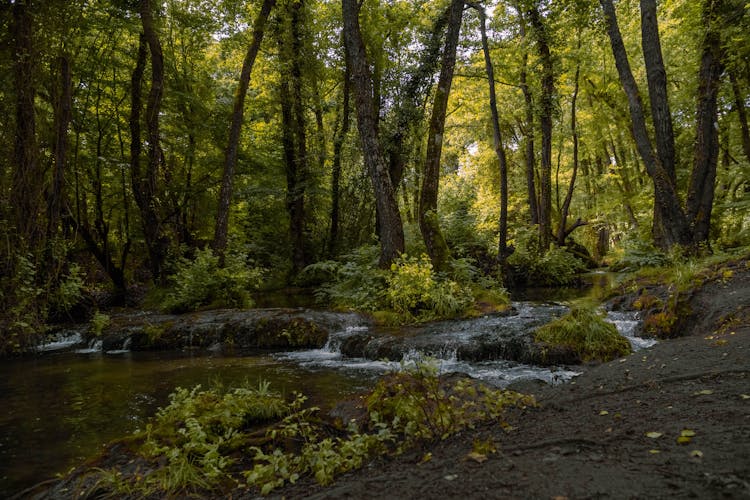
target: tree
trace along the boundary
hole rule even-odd
[[[352,75],[352,87],[356,103],[358,128],[366,166],[370,176],[374,191],[377,210],[379,236],[381,248],[380,265],[387,268],[404,250],[404,238],[403,227],[394,189],[377,132],[377,119],[372,76],[367,60],[367,56],[359,25],[359,8],[356,0],[342,0],[342,8],[344,24],[344,38]]]
[[[434,268],[439,271],[445,271],[451,258],[450,251],[440,229],[437,211],[437,206],[440,172],[440,163],[445,131],[445,119],[456,60],[456,53],[463,15],[464,0],[452,0],[447,26],[447,32],[443,51],[440,75],[435,92],[427,140],[426,155],[419,209],[419,225],[426,247]]]
[[[275,4],[275,0],[264,0],[260,10],[253,25],[253,40],[247,50],[243,63],[234,100],[233,110],[231,115],[229,135],[226,148],[219,201],[216,218],[213,242],[213,248],[219,255],[223,256],[227,243],[229,209],[233,193],[233,185],[244,113],[245,101],[252,71],[264,35],[265,25],[271,11]]]
[[[508,229],[508,166],[501,132],[495,85],[494,69],[490,55],[486,23],[486,12],[482,6],[476,5],[475,7],[479,13],[482,49],[484,58],[489,90],[489,103],[493,132],[493,145],[498,162],[500,177],[500,206],[499,223],[498,262],[502,270],[510,253],[507,243]]]
[[[687,209],[683,210],[677,190],[674,153],[674,137],[666,87],[666,73],[661,52],[655,0],[641,0],[642,45],[647,72],[652,118],[654,125],[656,147],[655,149],[647,131],[645,116],[638,88],[632,73],[618,24],[616,13],[612,0],[600,0],[606,22],[608,34],[622,86],[628,98],[634,138],[641,158],[654,185],[654,217],[653,236],[656,244],[664,249],[677,245],[688,248],[707,242],[718,151],[713,124],[716,118],[716,94],[721,73],[718,12],[722,1],[705,0],[703,20],[706,30],[702,51],[696,145]]]

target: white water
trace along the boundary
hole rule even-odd
[[[482,332],[475,329],[461,329],[444,331],[437,336],[445,338],[445,346],[428,357],[418,350],[408,351],[400,361],[376,360],[361,358],[346,358],[339,349],[342,339],[352,334],[366,332],[369,328],[365,326],[357,326],[332,334],[326,346],[320,349],[278,353],[277,358],[294,362],[304,368],[311,369],[331,369],[349,371],[361,371],[376,374],[399,369],[427,358],[437,363],[440,373],[462,373],[499,387],[504,387],[518,380],[531,379],[553,384],[569,381],[580,373],[566,368],[533,366],[505,360],[471,362],[457,359],[455,341],[460,340],[466,341]],[[657,341],[636,336],[637,328],[641,321],[637,313],[627,312],[608,312],[606,319],[617,327],[620,334],[627,338],[636,351],[654,345]],[[523,322],[535,316],[534,309],[539,306],[527,303],[515,304],[518,314],[508,318],[498,318],[490,323],[508,321]]]

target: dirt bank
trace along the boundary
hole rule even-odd
[[[528,385],[522,389],[535,394],[540,407],[510,412],[505,421],[466,433],[408,455],[376,462],[364,469],[341,477],[332,487],[324,488],[305,482],[275,493],[277,498],[571,498],[750,498],[750,271],[746,260],[733,265],[733,277],[726,284],[718,280],[706,285],[690,298],[694,319],[682,337],[663,342],[620,360],[590,368],[571,384],[554,387]],[[476,448],[482,448],[485,453],[469,455]],[[423,461],[428,451],[431,459]]]

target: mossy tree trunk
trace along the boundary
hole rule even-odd
[[[464,4],[464,0],[452,0],[449,16],[440,74],[434,96],[432,113],[430,119],[425,162],[419,208],[419,225],[426,247],[434,268],[438,271],[445,271],[451,259],[450,251],[440,229],[437,208],[440,172],[440,164],[444,134],[447,108],[456,60],[456,53],[462,20]]]

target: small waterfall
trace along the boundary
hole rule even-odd
[[[637,336],[638,330],[642,322],[639,312],[635,311],[607,311],[606,320],[614,324],[620,334],[629,340],[634,351],[650,347],[658,342],[654,339],[644,338]]]
[[[82,330],[64,330],[57,333],[48,341],[37,346],[37,351],[42,352],[48,352],[68,349],[74,347],[83,343]]]
[[[75,353],[84,354],[89,354],[98,353],[102,352],[102,348],[103,344],[101,339],[94,338],[89,341],[89,345],[85,348],[77,349],[76,348]]]

